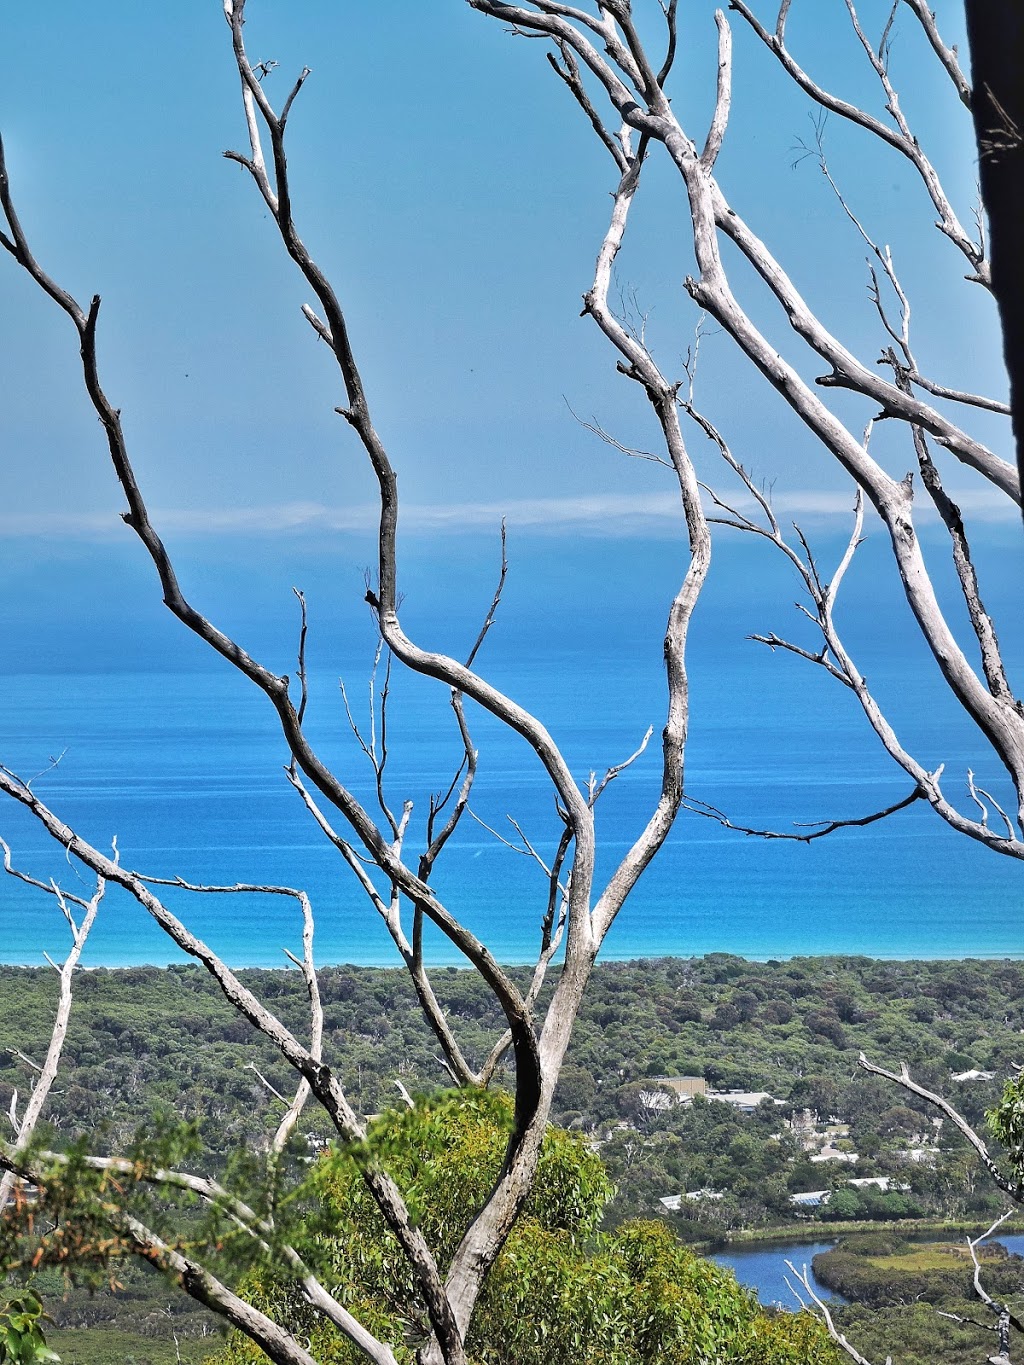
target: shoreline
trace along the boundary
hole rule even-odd
[[[826,1241],[835,1241],[844,1236],[865,1233],[891,1232],[905,1235],[912,1239],[915,1235],[949,1233],[952,1240],[959,1235],[977,1235],[987,1230],[990,1220],[924,1218],[886,1221],[878,1220],[859,1220],[828,1222],[784,1224],[737,1230],[724,1238],[686,1244],[704,1254],[772,1248],[773,1244],[810,1244]],[[998,1229],[1001,1234],[1017,1235],[1024,1234],[1024,1210]],[[991,1240],[998,1241],[1000,1236],[995,1234]]]
[[[810,953],[802,952],[765,957],[720,949],[702,953],[670,953],[598,956],[596,966],[653,964],[672,962],[701,962],[720,957],[752,963],[769,964],[808,961],[915,963],[1024,962],[1024,952],[974,953],[958,955],[851,952]],[[197,959],[182,955],[174,959],[161,961],[137,960],[80,964],[79,971],[125,971],[146,969],[164,971],[177,967],[201,966]],[[317,961],[317,970],[348,969],[358,971],[406,971],[400,960],[361,962],[322,959]],[[291,963],[266,964],[236,961],[224,955],[221,960],[235,971],[294,972],[299,969]],[[0,955],[0,970],[52,970],[44,960],[33,962],[5,959]],[[456,961],[443,960],[434,962],[425,959],[424,965],[431,971],[475,972],[475,968]],[[521,960],[505,960],[499,965],[508,969],[534,969],[535,959],[525,958]]]

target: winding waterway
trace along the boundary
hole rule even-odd
[[[786,1281],[794,1278],[785,1262],[790,1261],[801,1271],[805,1265],[811,1274],[811,1284],[822,1299],[839,1303],[847,1301],[820,1283],[813,1274],[812,1263],[814,1255],[831,1250],[836,1245],[837,1237],[814,1242],[786,1241],[734,1247],[713,1254],[709,1259],[732,1270],[740,1283],[754,1289],[763,1304],[795,1310],[796,1302]],[[1024,1256],[1024,1234],[1007,1234],[998,1239],[1009,1252]],[[930,1238],[914,1238],[921,1241],[954,1241],[949,1235]]]

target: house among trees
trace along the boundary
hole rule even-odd
[[[829,1203],[833,1190],[826,1190],[798,1193],[791,1196],[790,1203],[798,1208],[807,1209],[814,1209]]]
[[[764,1101],[780,1104],[769,1092],[749,1092],[736,1090],[722,1091],[707,1090],[706,1080],[701,1077],[684,1076],[651,1078],[659,1089],[641,1091],[639,1101],[647,1110],[657,1112],[668,1110],[678,1104],[688,1104],[697,1096],[727,1104],[743,1113],[752,1113]]]
[[[657,1085],[673,1091],[677,1097],[677,1102],[684,1102],[690,1100],[696,1095],[707,1096],[707,1083],[704,1077],[694,1076],[678,1076],[676,1077],[657,1077],[653,1079]]]
[[[735,1090],[721,1092],[713,1091],[706,1091],[706,1098],[728,1104],[741,1112],[750,1113],[757,1109],[760,1104],[766,1101],[776,1104],[783,1103],[767,1092],[747,1092]]]

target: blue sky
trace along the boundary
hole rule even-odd
[[[647,448],[657,439],[644,401],[578,308],[606,222],[614,170],[543,60],[542,44],[516,38],[460,3],[287,4],[250,0],[247,37],[252,56],[280,62],[268,86],[278,100],[304,62],[313,68],[290,124],[290,157],[300,230],[332,277],[346,306],[376,419],[399,473],[412,571],[470,603],[487,592],[498,524],[505,514],[525,601],[535,605],[586,583],[598,603],[624,597],[616,584],[643,582],[651,541],[673,545],[681,533],[670,477],[655,465],[624,458],[583,429],[569,411],[598,420],[624,442]],[[0,116],[18,205],[40,261],[81,299],[102,293],[101,362],[152,510],[194,592],[241,620],[288,619],[287,583],[341,577],[355,605],[373,552],[373,484],[359,446],[332,408],[341,398],[336,372],[298,312],[308,296],[246,174],[220,156],[245,138],[227,32],[217,0],[164,8],[111,1],[98,11],[59,0],[55,5],[4,7]],[[110,666],[115,655],[80,624],[116,589],[127,635],[158,611],[142,552],[116,516],[122,504],[81,380],[68,322],[6,258],[0,262],[0,439],[5,479],[0,518],[9,587],[1,610],[13,647],[4,668],[49,667],[72,638],[63,666]],[[863,248],[813,163],[792,164],[812,131],[809,104],[736,20],[734,114],[718,170],[726,193],[781,256],[821,315],[868,360],[882,342],[867,295]],[[892,247],[914,306],[916,344],[936,378],[998,394],[1005,389],[993,311],[932,223],[931,205],[901,158],[832,120],[825,133],[833,172],[866,225]],[[720,334],[704,339],[697,397],[757,476],[773,484],[776,507],[834,539],[848,523],[849,485]],[[651,158],[617,281],[648,315],[648,336],[664,369],[678,373],[697,319],[680,283],[691,264],[679,181]],[[961,216],[969,221],[976,165],[969,121],[908,18],[898,22],[892,64],[913,124],[937,161]],[[790,36],[804,63],[848,96],[877,103],[841,2],[794,5]],[[673,98],[699,136],[712,106],[715,64],[713,5],[688,5]],[[996,528],[985,489],[951,461],[946,478],[979,517],[976,535],[1019,564],[1014,523]],[[904,436],[881,428],[874,444],[899,476],[910,462]],[[733,493],[705,440],[695,431],[690,444],[704,478]],[[758,321],[785,336],[751,279],[735,277]],[[748,570],[723,539],[715,570],[741,581]],[[938,9],[948,39],[962,37],[959,4]],[[861,11],[868,27],[881,25],[888,7],[873,1]],[[977,427],[1000,450],[1006,434],[996,418]],[[558,537],[559,552],[535,551],[544,536]],[[859,425],[871,412],[847,404]],[[174,658],[172,636],[157,658]]]
[[[411,525],[493,527],[504,510],[522,526],[568,522],[636,532],[666,518],[674,502],[663,471],[625,460],[577,426],[566,405],[639,446],[653,438],[649,416],[578,307],[604,227],[613,168],[544,64],[541,44],[514,38],[461,3],[289,4],[252,0],[247,31],[252,55],[280,61],[270,87],[278,99],[303,62],[314,67],[291,124],[291,158],[300,226],[345,299],[377,418],[398,466]],[[0,25],[5,54],[0,113],[19,205],[42,262],[81,297],[103,294],[102,359],[109,390],[121,407],[148,496],[169,529],[237,534],[303,527],[318,535],[364,526],[373,489],[356,445],[331,411],[340,394],[329,359],[298,315],[306,294],[245,174],[219,157],[244,136],[225,23],[215,0],[162,7],[112,2],[98,10],[73,4],[6,7]],[[809,297],[867,359],[881,343],[866,293],[862,248],[812,163],[792,168],[795,146],[812,134],[807,103],[736,20],[736,110],[718,169],[726,192],[784,258]],[[77,374],[67,322],[7,262],[0,272],[6,485],[2,522],[7,533],[119,534],[111,514],[120,505]],[[1003,389],[993,315],[977,288],[963,283],[955,251],[931,228],[932,208],[902,160],[832,120],[826,135],[836,176],[871,229],[892,245],[914,302],[919,347],[946,381]],[[842,481],[720,336],[707,339],[699,396],[744,457],[798,508],[843,506]],[[690,264],[678,180],[650,164],[619,281],[650,314],[650,337],[666,369],[678,369],[696,320],[680,283]],[[892,58],[911,116],[939,163],[961,215],[969,220],[975,170],[969,120],[904,18]],[[875,99],[839,1],[794,6],[792,42],[807,64],[850,95]],[[689,4],[674,99],[699,134],[714,94],[713,6]],[[963,18],[950,3],[938,15],[953,39]],[[773,326],[757,292],[748,295],[756,316]]]

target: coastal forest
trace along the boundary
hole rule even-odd
[[[913,1252],[913,1236],[943,1237],[960,1250],[1001,1212],[1006,1203],[963,1138],[928,1105],[858,1067],[859,1054],[893,1066],[907,1061],[916,1079],[945,1095],[992,1144],[984,1115],[998,1103],[1004,1080],[1024,1058],[1024,987],[1024,963],[807,958],[762,963],[718,953],[704,958],[601,963],[595,973],[560,1082],[553,1121],[600,1164],[591,1172],[587,1236],[656,1223],[671,1240],[700,1254],[753,1239],[841,1236],[852,1248],[823,1267],[819,1279],[851,1300],[837,1315],[863,1343],[899,1342],[902,1360],[971,1361],[978,1330],[943,1335],[936,1311],[971,1301],[968,1271],[935,1253],[911,1286],[863,1260],[871,1251]],[[89,971],[79,976],[60,1089],[59,1126],[41,1137],[67,1147],[86,1137],[96,1152],[123,1152],[139,1139],[140,1114],[159,1130],[194,1127],[191,1166],[230,1174],[243,1154],[266,1149],[288,1076],[273,1048],[259,1049],[207,974],[192,966]],[[405,1095],[436,1105],[450,1084],[405,972],[338,966],[319,972],[325,1015],[325,1051],[364,1113],[401,1114]],[[160,1276],[117,1269],[120,1290],[101,1283],[72,1288],[47,1271],[47,1309],[59,1325],[51,1339],[65,1361],[106,1365],[121,1357],[163,1365],[175,1335],[185,1361],[216,1352],[223,1337],[216,1320],[168,1292]],[[45,1022],[55,1008],[53,971],[4,967],[0,972],[0,1104],[30,1080],[24,1059],[46,1049]],[[436,989],[473,1052],[486,1052],[499,1016],[472,974],[452,969],[435,974]],[[307,999],[298,970],[242,973],[284,1020],[299,1028]],[[299,1143],[304,1154],[329,1151],[330,1128],[311,1113]],[[683,1076],[702,1080],[710,1093],[680,1104],[667,1080]],[[796,1196],[831,1190],[826,1203],[800,1204]],[[1014,1293],[1021,1277],[1011,1257],[1004,1278]],[[746,1092],[755,1102],[741,1109],[727,1097]],[[919,1355],[942,1336],[944,1355]]]

